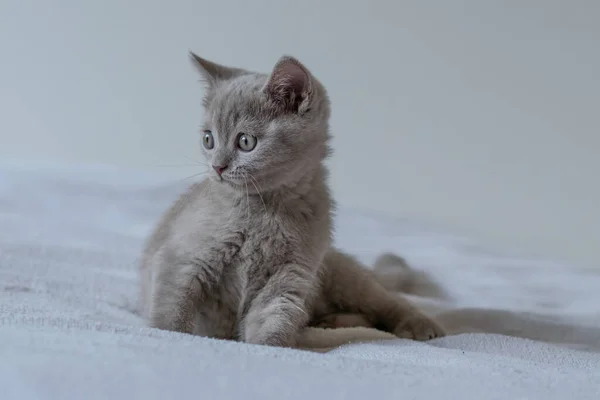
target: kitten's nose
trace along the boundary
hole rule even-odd
[[[227,165],[221,166],[212,165],[213,169],[216,171],[219,176],[221,176],[224,170],[228,167]]]

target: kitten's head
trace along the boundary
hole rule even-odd
[[[208,164],[212,167],[211,178],[237,190],[254,192],[259,190],[263,192],[279,189],[285,186],[293,187],[307,175],[313,173],[329,152],[328,138],[329,103],[325,89],[299,61],[289,56],[284,56],[277,62],[269,75],[228,67],[211,62],[191,53],[191,58],[207,85],[204,101],[205,118],[201,134],[201,147]]]

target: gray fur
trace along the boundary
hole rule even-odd
[[[210,178],[192,186],[165,214],[148,240],[141,259],[141,309],[152,327],[213,337],[276,346],[295,346],[300,329],[308,325],[322,325],[341,313],[358,314],[360,320],[403,337],[426,339],[442,335],[442,329],[403,300],[389,293],[375,278],[354,259],[331,247],[333,202],[326,183],[327,172],[323,162],[329,153],[329,102],[325,88],[300,62],[291,57],[282,57],[269,75],[223,66],[203,59],[192,53],[192,60],[208,86],[204,100],[205,118],[203,129],[212,131],[215,146],[211,149],[200,146],[207,162],[215,166],[226,166],[221,175],[212,170]],[[251,151],[243,151],[236,147],[240,132],[257,137],[256,147]]]

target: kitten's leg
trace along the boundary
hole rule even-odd
[[[420,340],[427,340],[437,337],[444,336],[444,331],[438,324],[416,309],[405,299],[386,290],[377,280],[370,271],[366,270],[358,261],[347,255],[332,248],[325,257],[325,275],[322,289],[324,300],[331,307],[335,313],[357,313],[362,314],[374,325],[401,337]]]
[[[285,347],[295,347],[299,330],[307,325],[309,318],[307,302],[314,296],[316,279],[313,272],[309,268],[294,264],[282,265],[271,275],[267,277],[249,273],[250,278],[242,304],[242,313],[245,317],[243,325],[243,340],[249,343]]]
[[[150,326],[165,330],[187,333],[193,333],[195,315],[202,291],[200,280],[197,278],[198,270],[198,266],[193,264],[181,264],[179,265],[164,265],[159,270],[155,280],[151,299],[150,314]]]
[[[230,265],[233,258],[238,253],[243,241],[243,235],[236,233],[230,236],[220,238],[229,245],[224,247],[218,243],[212,246],[208,244],[191,258],[187,254],[182,256],[165,248],[154,256],[159,264],[155,265],[156,276],[153,282],[150,316],[150,325],[157,328],[179,332],[194,333],[195,323],[197,314],[203,302],[211,299],[214,295],[214,289],[220,283],[225,265]]]

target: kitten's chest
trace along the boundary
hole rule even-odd
[[[262,275],[261,271],[267,271],[276,266],[281,265],[289,254],[291,249],[290,242],[280,221],[265,216],[259,220],[255,219],[228,221],[212,234],[206,232],[203,249],[201,253],[209,256],[206,262],[199,263],[213,276],[219,277],[212,291],[212,295],[204,301],[199,311],[198,318],[196,323],[198,332],[217,337],[232,337],[236,335],[242,306],[250,280],[257,275]]]
[[[294,251],[297,242],[294,228],[290,222],[279,216],[271,213],[267,213],[263,212],[250,218],[242,219],[237,222],[235,231],[241,233],[244,239],[234,266],[242,272],[246,271],[251,265],[264,265],[266,266],[280,263]]]
[[[311,252],[315,252],[314,243],[319,241],[319,229],[315,229],[314,216],[319,214],[304,204],[284,204],[255,196],[231,199],[210,196],[200,199],[201,203],[194,210],[194,215],[182,216],[181,220],[190,230],[181,232],[182,242],[191,243],[194,249],[193,253],[200,263],[214,270],[214,276],[220,276],[226,281],[232,280],[231,276],[241,275],[241,285],[245,283],[245,273],[251,266],[254,270],[261,266],[270,268],[296,261],[298,257],[309,258]],[[221,281],[218,277],[214,282]]]

